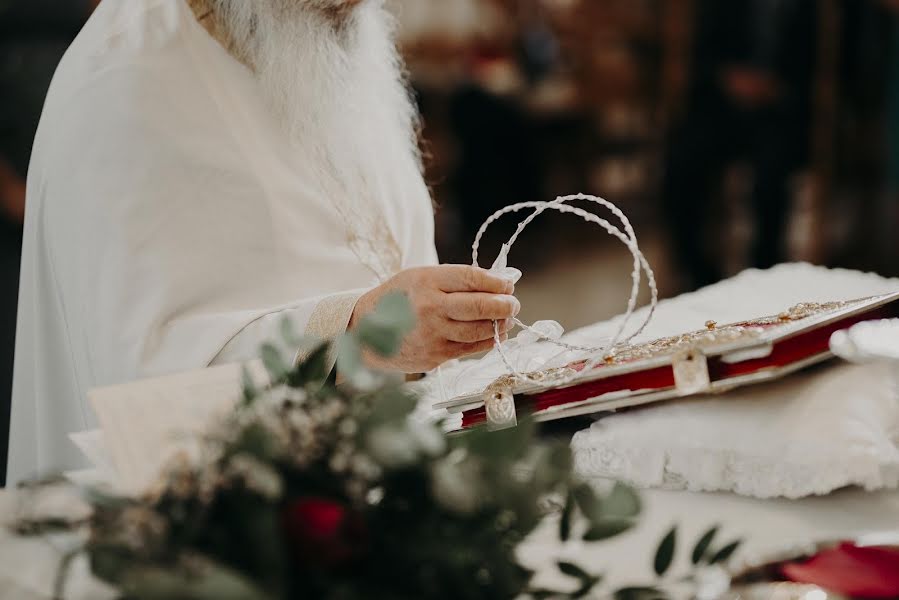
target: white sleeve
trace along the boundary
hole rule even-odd
[[[281,330],[284,319],[288,319],[296,332],[323,340],[332,339],[345,332],[358,299],[367,290],[355,290],[319,298],[314,298],[301,301],[296,306],[280,311],[267,313],[248,324],[233,337],[213,360],[213,364],[222,364],[244,362],[256,357],[261,346],[266,343],[274,343],[296,363],[304,358],[300,353],[300,349],[282,347]],[[337,357],[332,354],[330,364],[332,368]],[[305,327],[299,329],[298,324],[305,323]]]

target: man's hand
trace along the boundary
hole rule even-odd
[[[521,305],[513,295],[514,283],[495,276],[481,268],[457,265],[444,265],[409,269],[401,272],[388,281],[361,297],[357,304],[349,325],[351,330],[361,317],[373,310],[380,298],[386,293],[400,291],[407,295],[413,307],[417,320],[415,329],[407,336],[399,353],[390,359],[374,358],[370,360],[372,366],[397,370],[409,373],[430,371],[446,361],[491,349],[494,342],[493,320],[500,321],[500,331],[504,338],[511,325],[510,318],[517,315]]]

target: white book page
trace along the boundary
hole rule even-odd
[[[180,453],[185,452],[190,456],[196,455],[198,437],[233,409],[241,394],[242,365],[236,364],[199,370],[171,376],[93,390],[87,394],[101,425],[102,439],[83,434],[76,442],[96,464],[101,471],[111,471],[116,479],[112,484],[126,493],[141,493],[157,480],[161,468]],[[258,382],[265,381],[265,370],[259,362],[247,365]]]

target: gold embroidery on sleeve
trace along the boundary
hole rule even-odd
[[[307,336],[325,340],[334,338],[345,332],[356,304],[361,294],[357,293],[344,293],[330,296],[321,301],[313,310],[307,323],[304,333]],[[308,356],[308,352],[298,352],[296,359],[297,364]],[[333,347],[329,359],[332,366],[337,361]]]

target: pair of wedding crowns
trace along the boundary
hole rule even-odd
[[[532,213],[520,222],[512,236],[503,246],[491,270],[496,271],[506,268],[508,254],[525,228],[547,210],[576,215],[586,221],[600,226],[609,234],[618,239],[627,247],[633,258],[632,285],[626,311],[614,336],[605,346],[593,347],[570,344],[558,339],[554,339],[513,317],[512,322],[542,340],[567,350],[592,354],[581,372],[586,372],[605,361],[607,356],[617,347],[627,344],[644,331],[654,316],[658,301],[658,290],[654,274],[639,246],[634,230],[625,214],[614,204],[600,197],[580,193],[573,195],[559,197],[549,202],[525,202],[509,205],[497,211],[486,220],[479,230],[472,245],[472,260],[474,266],[478,266],[479,249],[482,237],[490,226],[504,215],[533,208]],[[635,311],[644,272],[651,295],[650,307],[639,327],[625,337],[625,331]],[[521,381],[529,381],[531,376],[516,369],[506,353],[500,335],[499,324],[494,320],[494,337],[495,347],[510,375]],[[595,214],[584,209],[568,204],[578,200],[588,201],[606,208],[622,222],[623,230]],[[557,383],[562,386],[574,379],[579,373],[574,371],[568,377]]]

